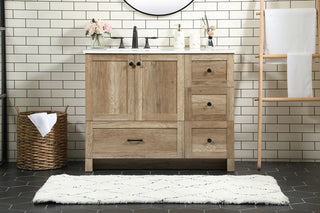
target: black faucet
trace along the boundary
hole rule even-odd
[[[138,48],[138,35],[137,28],[135,25],[133,29],[132,44],[132,48]]]

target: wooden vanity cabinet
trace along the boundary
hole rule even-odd
[[[86,171],[93,171],[93,159],[139,159],[144,158],[163,159],[202,158],[213,159],[227,159],[228,171],[234,170],[233,127],[233,54],[186,55],[181,54],[86,54]]]

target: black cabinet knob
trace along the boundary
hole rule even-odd
[[[208,68],[207,71],[209,73],[213,72],[212,71],[212,69]]]
[[[140,66],[141,64],[141,62],[137,62],[137,64],[135,65]]]
[[[207,106],[212,106],[212,104],[213,103],[209,102],[208,101]]]
[[[134,66],[134,64],[135,63],[131,62],[130,61],[129,66]]]
[[[210,139],[209,137],[207,140],[208,143],[211,143],[212,141],[211,137]]]

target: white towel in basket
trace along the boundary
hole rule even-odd
[[[48,114],[46,113],[37,113],[33,114],[27,116],[36,127],[42,136],[43,137],[44,137],[50,132],[52,128],[55,124],[57,120],[57,114],[55,113]]]

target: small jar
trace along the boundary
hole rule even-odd
[[[191,34],[189,41],[190,50],[191,49],[200,49],[200,34],[198,33],[195,33]]]

